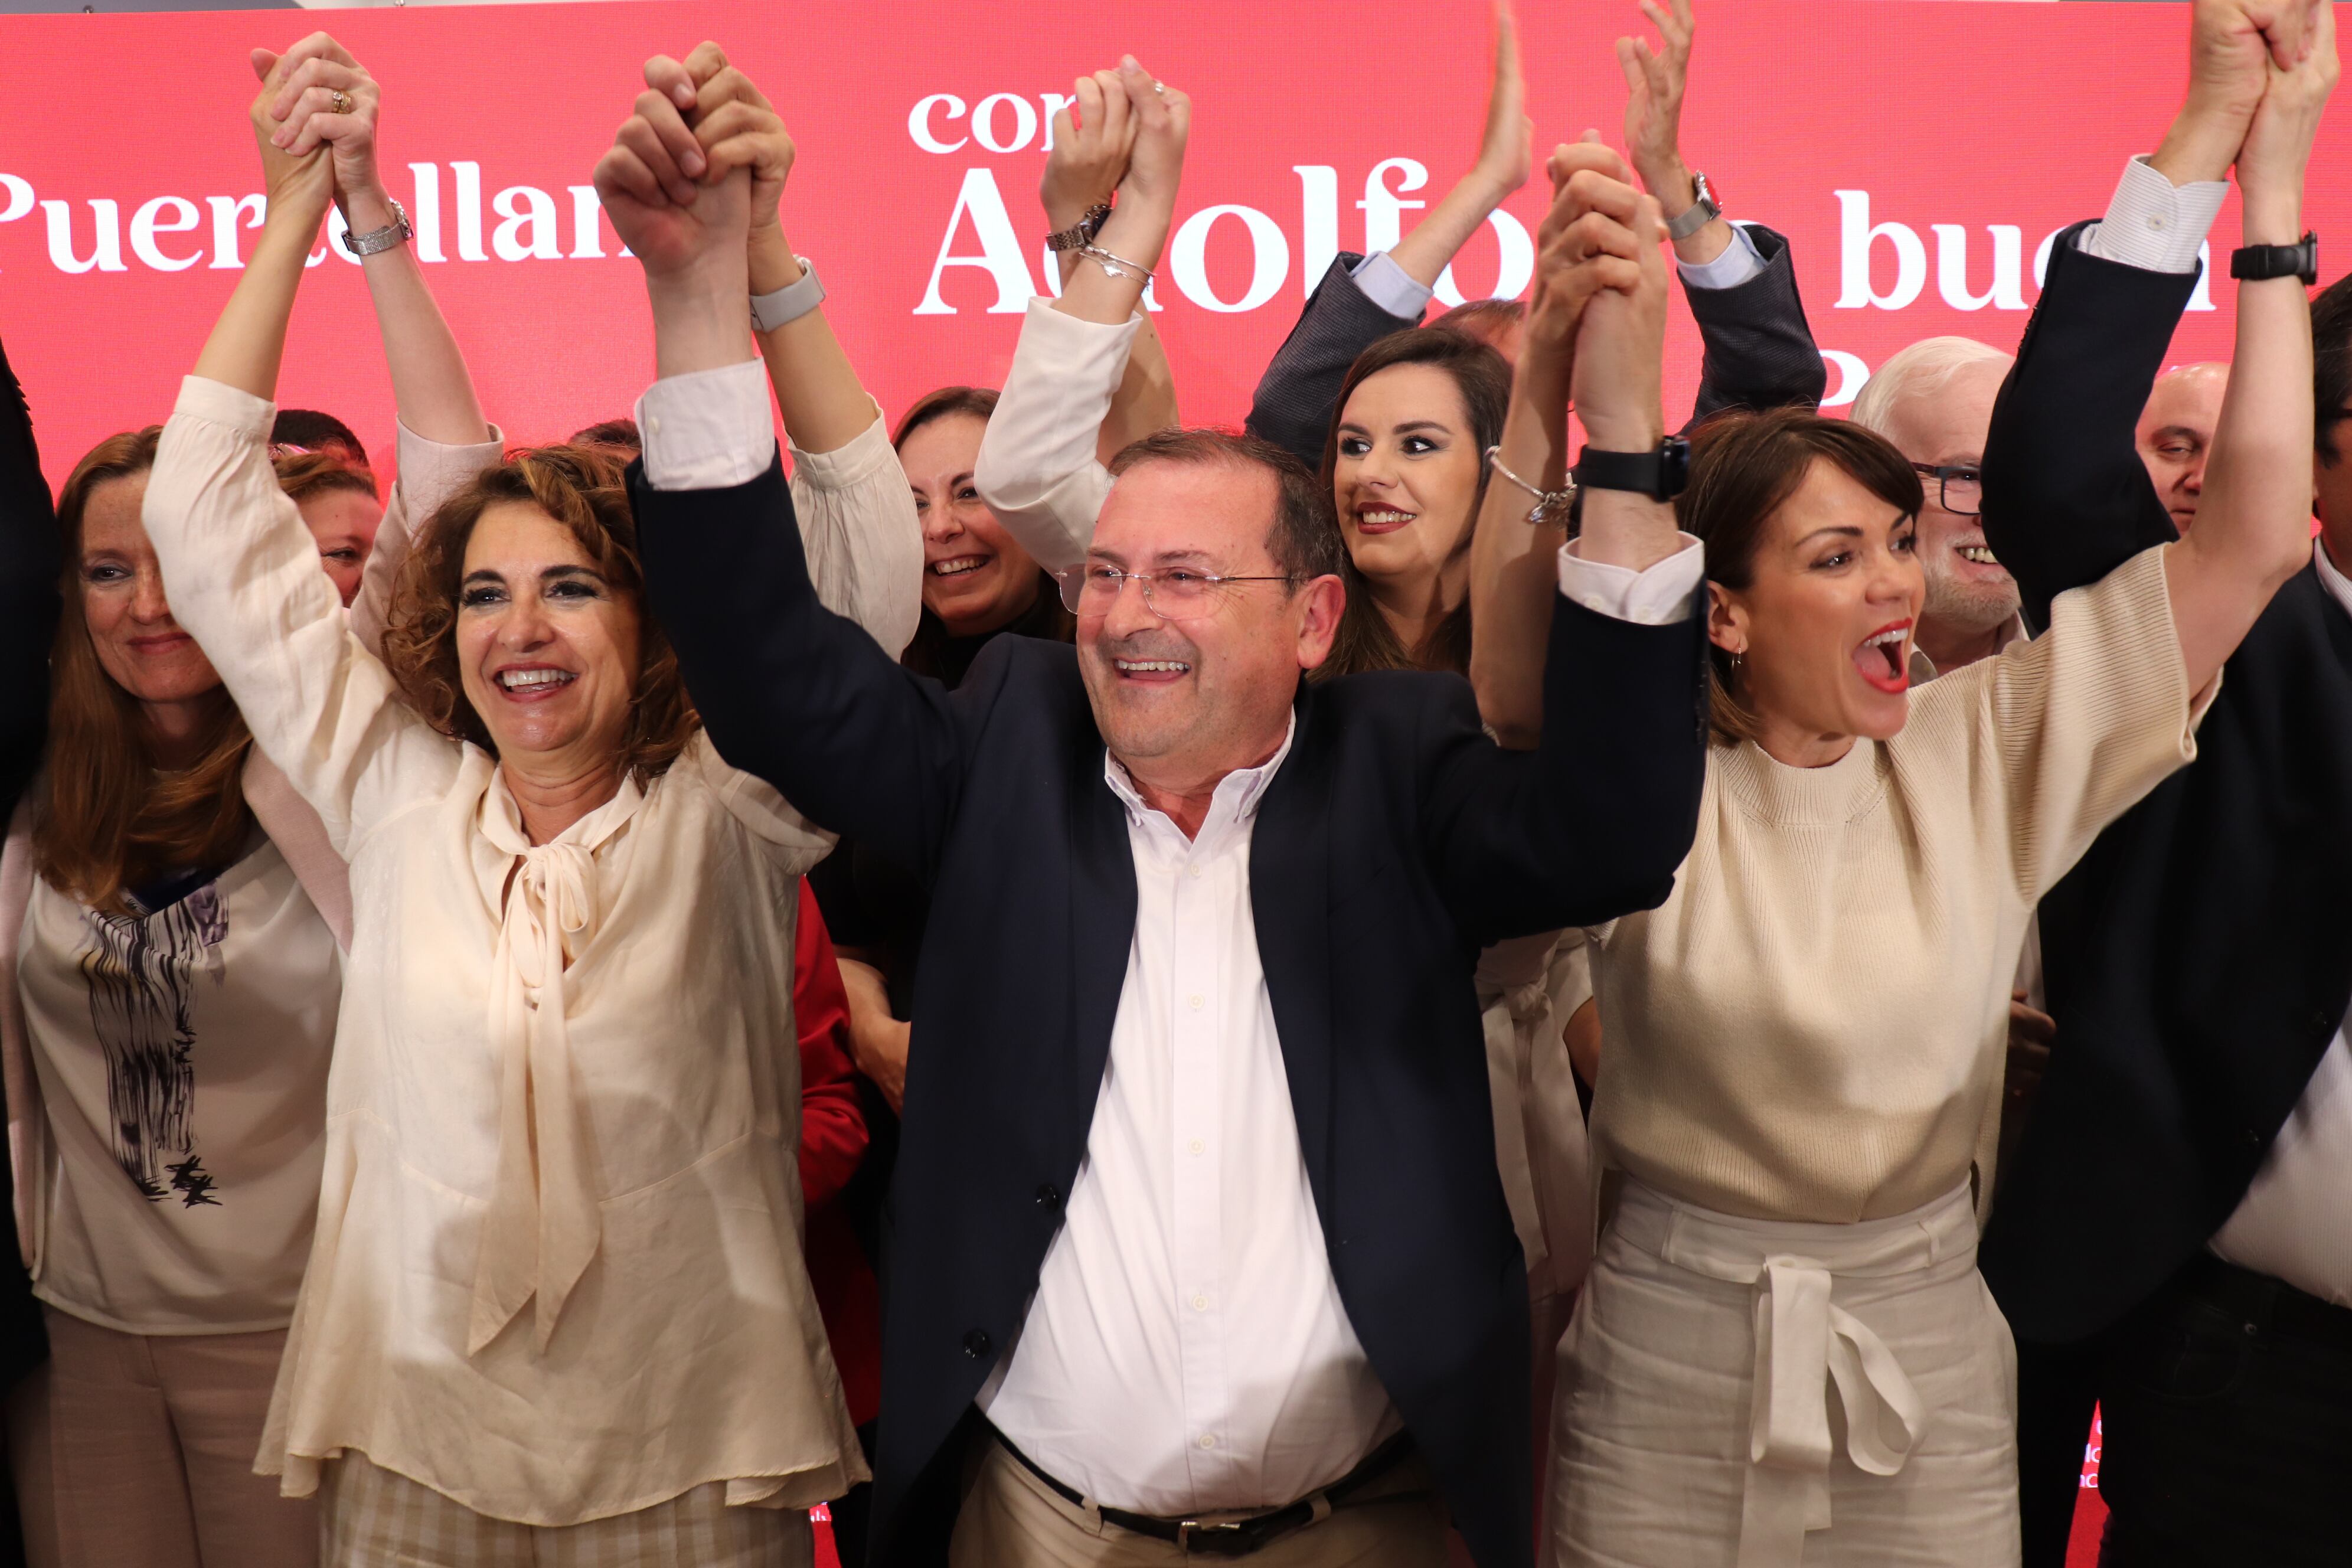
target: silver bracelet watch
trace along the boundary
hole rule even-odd
[[[826,296],[823,286],[808,258],[795,256],[795,260],[803,271],[802,278],[791,285],[766,294],[751,296],[750,302],[751,320],[758,332],[771,332],[815,309]]]
[[[1669,239],[1679,240],[1689,237],[1721,215],[1722,209],[1703,173],[1694,172],[1692,177],[1695,194],[1694,205],[1671,221],[1667,226]]]
[[[386,203],[394,216],[393,222],[363,234],[347,234],[344,244],[354,256],[363,258],[393,248],[412,239],[414,229],[401,204],[394,198],[386,196]],[[348,213],[344,219],[348,226]]]

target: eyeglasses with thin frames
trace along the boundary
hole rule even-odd
[[[1290,583],[1289,575],[1225,575],[1181,567],[1155,573],[1128,573],[1098,562],[1054,571],[1064,605],[1075,615],[1108,614],[1129,579],[1139,584],[1147,607],[1162,619],[1175,621],[1202,618],[1214,612],[1222,602],[1226,585],[1254,583]]]
[[[1979,515],[1981,505],[1981,468],[1972,465],[1929,465],[1914,462],[1910,465],[1921,476],[1933,478],[1938,481],[1938,498],[1944,509],[1954,515],[1972,517]]]

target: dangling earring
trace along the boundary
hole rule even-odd
[[[1736,673],[1741,668],[1744,659],[1743,652],[1734,651],[1731,656],[1730,662],[1732,669]]]

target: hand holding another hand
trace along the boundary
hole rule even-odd
[[[763,100],[731,95],[716,110],[704,110],[731,144],[723,167],[685,116],[699,100],[698,89],[679,62],[657,56],[646,68],[646,80],[664,84],[643,91],[594,171],[593,184],[618,236],[644,264],[650,282],[691,271],[717,268],[735,276],[743,273],[755,175],[765,181],[770,221],[792,159],[790,145]],[[688,59],[717,58],[713,78],[724,68],[715,45],[706,45]]]
[[[1663,344],[1667,307],[1667,271],[1662,249],[1664,226],[1658,201],[1591,168],[1573,173],[1561,192],[1569,213],[1562,270],[1546,288],[1584,296],[1574,351],[1571,400],[1593,447],[1612,451],[1644,451],[1655,447],[1664,435],[1662,386]]]
[[[2276,47],[2259,57],[2266,85],[2236,159],[2238,178],[2243,196],[2246,244],[2292,244],[2300,237],[2302,198],[2308,163],[2326,104],[2340,77],[2333,5],[2327,0],[2294,0],[2297,9],[2308,8],[2299,19],[2290,64],[2281,65]]]
[[[318,140],[312,136],[300,152],[290,151],[282,140],[294,141],[274,109],[289,74],[283,60],[269,51],[257,48],[251,51],[251,62],[261,87],[247,109],[262,164],[268,212],[315,229],[333,197],[333,171],[329,155],[320,150]]]
[[[1118,185],[1120,204],[1112,221],[1118,224],[1129,215],[1155,219],[1162,241],[1172,216],[1189,135],[1190,106],[1189,96],[1157,80],[1131,55],[1124,57],[1117,73],[1127,98],[1134,129],[1126,173]]]
[[[1107,68],[1076,79],[1071,102],[1056,111],[1052,123],[1051,143],[1038,194],[1051,230],[1057,231],[1072,226],[1093,206],[1109,202],[1127,174],[1139,119],[1133,110],[1119,72]]]
[[[381,101],[381,89],[364,68],[331,36],[320,31],[302,38],[280,58],[256,49],[253,56],[256,71],[277,84],[268,105],[273,143],[290,156],[305,156],[324,146],[332,163],[334,195],[354,229],[363,232],[391,220],[377,166],[376,135]],[[350,210],[355,201],[364,209],[355,216]]]

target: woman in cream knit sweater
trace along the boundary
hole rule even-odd
[[[2194,535],[2131,560],[2097,585],[2060,598],[2047,633],[1911,694],[1905,673],[1925,585],[1911,544],[1922,492],[1907,462],[1877,436],[1790,411],[1717,426],[1698,442],[1680,517],[1705,547],[1716,738],[1695,846],[1665,905],[1598,932],[1593,972],[1608,1051],[1591,1116],[1602,1227],[1591,1275],[1560,1352],[1549,1516],[1560,1563],[1573,1564],[1946,1563],[1974,1568],[2018,1562],[2012,1342],[1973,1267],[1979,1209],[1991,1169],[2010,985],[2032,910],[2104,826],[2192,756],[2199,700],[2275,588],[2307,559],[2311,345],[2303,294],[2289,281],[2243,282],[2238,291],[2238,353]],[[1547,264],[1537,300],[1602,287],[1579,328],[1574,401],[1597,449],[1637,449],[1658,435],[1655,346],[1628,355],[1623,323],[1663,321],[1663,275],[1645,209],[1623,185],[1579,174],[1552,228],[1584,237]],[[2247,244],[2293,241],[2310,132],[2334,74],[2332,44],[2273,82],[2241,160]],[[1505,678],[1549,602],[1544,530],[1524,524],[1475,563],[1481,700],[1499,730],[1528,721]],[[1503,456],[1558,474],[1559,425]]]

